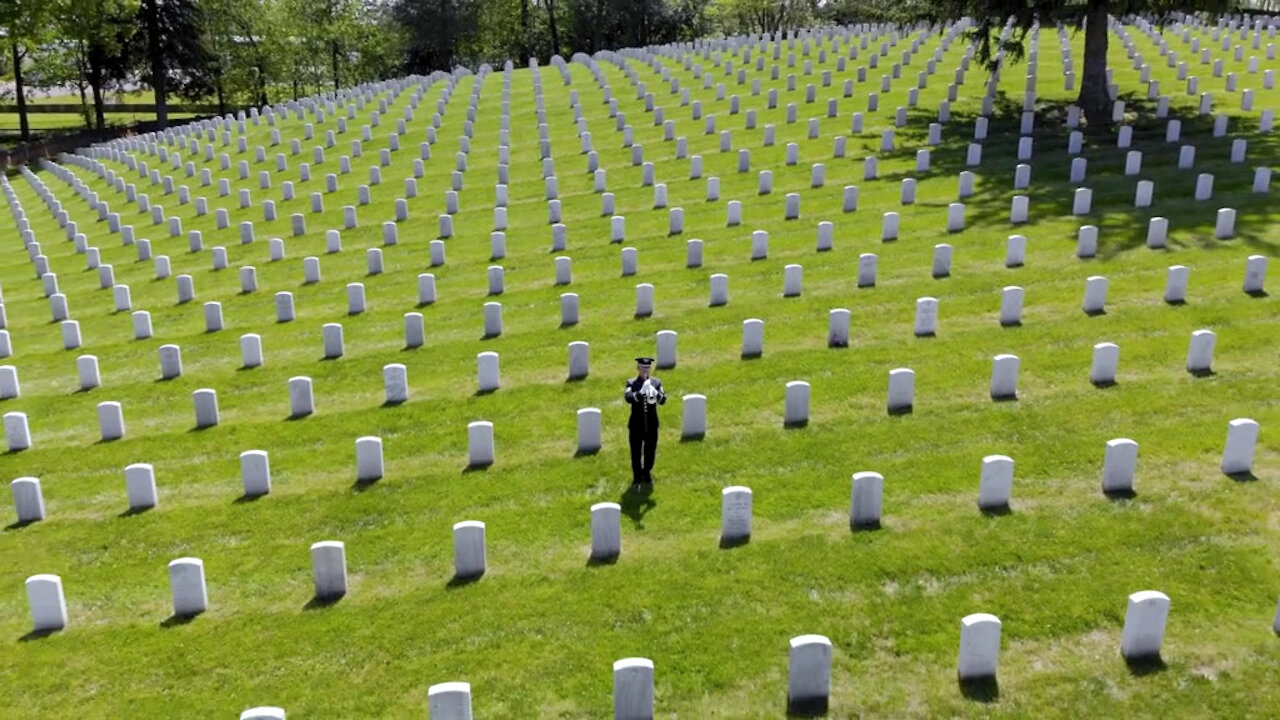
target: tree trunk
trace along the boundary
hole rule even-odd
[[[556,21],[556,12],[554,0],[547,0],[549,24],[549,30],[551,38],[551,55],[559,54],[560,45]]]
[[[340,71],[339,44],[335,41],[331,43],[331,59],[334,91],[336,92],[341,89],[340,80]]]
[[[161,44],[161,31],[157,0],[148,0],[146,9],[148,44],[147,52],[156,108],[156,119],[157,129],[166,129],[168,124],[167,99],[167,78],[163,52]]]
[[[532,34],[530,28],[530,15],[529,0],[520,0],[520,13],[519,13],[521,32],[520,45],[521,60],[526,64],[530,55],[530,48],[529,39]]]
[[[20,137],[23,142],[28,142],[30,138],[30,131],[25,94],[24,81],[22,73],[22,54],[19,50],[16,39],[11,45],[15,86],[15,93],[20,125]]]
[[[106,126],[105,121],[102,69],[91,62],[89,82],[92,91],[95,126],[98,130],[104,130]]]
[[[1111,100],[1108,92],[1106,75],[1108,44],[1108,0],[1089,0],[1085,31],[1084,66],[1080,92],[1077,101],[1083,112],[1090,128],[1105,128],[1111,124]]]

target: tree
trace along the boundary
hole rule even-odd
[[[85,103],[83,89],[86,84],[92,92],[92,118],[86,108],[86,120],[99,129],[105,128],[104,93],[109,84],[125,80],[129,66],[127,50],[139,4],[138,0],[58,0],[52,5],[60,39],[69,45],[71,60],[75,65],[82,80],[81,89],[82,107]]]
[[[1001,55],[1015,61],[1021,57],[1024,37],[1036,22],[1046,25],[1065,23],[1085,32],[1084,63],[1077,102],[1092,129],[1111,125],[1111,101],[1107,86],[1106,73],[1108,46],[1108,16],[1144,13],[1162,21],[1173,13],[1202,11],[1225,12],[1235,4],[1232,0],[1080,0],[1066,3],[1049,0],[934,0],[922,14],[934,20],[953,20],[963,17],[975,18],[971,34],[977,45],[977,58],[991,71],[996,71]],[[1009,36],[1002,39],[1001,32],[1010,18],[1013,24]]]
[[[39,48],[48,40],[51,29],[52,19],[49,13],[49,3],[38,0],[0,0],[0,25],[8,41],[14,78],[15,99],[18,109],[21,141],[30,141],[30,128],[26,102],[26,89],[24,77],[24,65],[30,51]]]
[[[268,105],[268,78],[272,76],[272,59],[266,39],[268,28],[275,27],[278,33],[281,28],[272,25],[275,13],[274,6],[264,4],[263,0],[201,0],[201,15],[204,25],[203,34],[209,55],[209,81],[221,114],[225,113],[228,102],[238,105],[249,104]]]
[[[409,72],[426,74],[436,70],[449,70],[460,61],[460,52],[477,34],[478,3],[471,0],[396,0],[392,10],[394,19],[404,28],[407,44],[403,68]]]
[[[205,97],[213,89],[210,79],[212,58],[206,47],[204,34],[205,24],[202,9],[195,0],[142,0],[137,17],[137,33],[134,39],[135,55],[141,66],[141,80],[153,87],[157,125],[162,129],[168,126],[167,103],[171,87],[174,93],[187,99]]]

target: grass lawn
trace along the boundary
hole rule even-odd
[[[647,63],[627,61],[722,188],[710,202],[616,64],[599,65],[658,178],[685,213],[685,233],[672,237],[586,66],[540,72],[569,249],[551,253],[531,72],[511,73],[510,204],[506,258],[489,259],[503,73],[485,77],[445,266],[428,265],[475,78],[458,81],[396,246],[383,248],[386,272],[369,277],[364,250],[380,243],[445,83],[432,85],[338,254],[325,253],[325,229],[338,227],[413,94],[384,92],[390,108],[318,216],[309,207],[377,104],[365,107],[305,183],[297,170],[337,121],[330,116],[264,192],[256,180],[304,129],[291,115],[263,165],[229,147],[231,171],[183,149],[182,158],[213,170],[212,188],[139,153],[210,203],[204,218],[118,162],[102,162],[205,238],[197,254],[90,171],[64,163],[195,284],[197,302],[187,304],[53,172],[38,173],[154,323],[155,337],[142,341],[22,176],[10,180],[84,335],[83,349],[66,351],[11,216],[0,217],[0,283],[23,393],[0,408],[29,414],[34,447],[0,456],[4,476],[41,478],[48,518],[0,531],[0,691],[10,717],[226,717],[255,705],[282,705],[292,717],[422,717],[431,683],[469,681],[476,717],[596,718],[611,712],[611,662],[634,655],[654,660],[658,717],[783,717],[789,638],[812,632],[834,643],[830,716],[1236,717],[1280,715],[1280,641],[1272,631],[1280,534],[1280,365],[1280,320],[1275,297],[1242,293],[1246,257],[1279,254],[1278,193],[1252,193],[1253,168],[1280,156],[1276,134],[1259,134],[1257,109],[1280,108],[1280,98],[1199,28],[1192,31],[1256,94],[1252,113],[1171,33],[1168,39],[1230,120],[1229,136],[1216,138],[1151,38],[1128,26],[1198,155],[1185,171],[1115,33],[1109,56],[1144,160],[1140,176],[1126,176],[1114,132],[1085,136],[1093,213],[1072,218],[1061,59],[1054,30],[1041,31],[1032,189],[1014,192],[1018,117],[1007,109],[993,119],[980,167],[964,165],[986,75],[971,68],[926,173],[914,161],[965,47],[953,41],[888,154],[878,140],[943,37],[930,34],[856,136],[849,122],[912,40],[901,39],[845,100],[840,90],[879,41],[838,73],[835,56],[745,62],[747,84],[696,58],[727,91],[721,101],[673,57],[661,62],[733,138],[727,154]],[[663,329],[679,331],[678,366],[657,372],[667,389],[653,494],[631,493],[623,383]],[[1118,653],[1127,595],[1150,588],[1172,598],[1161,665],[1130,669]],[[960,619],[983,611],[1003,621],[998,688],[965,694],[955,680]],[[62,576],[70,619],[66,631],[33,638],[23,581],[37,572]],[[211,610],[189,621],[172,618],[166,563],[185,555],[204,559]],[[314,603],[308,545],[321,539],[345,541],[351,592],[336,604]],[[628,238],[613,245],[569,106],[576,89]],[[452,524],[465,519],[487,523],[489,572],[477,583],[452,582]],[[1099,491],[1105,442],[1124,437],[1140,443],[1135,497],[1111,500]],[[1244,416],[1262,425],[1251,482],[1226,478],[1219,468],[1228,421]],[[754,490],[754,533],[748,545],[720,549],[720,489],[733,484]],[[850,475],[869,469],[885,476],[883,528],[849,531]],[[975,505],[983,456],[1005,454],[1016,461],[1010,513],[981,513]],[[592,503],[622,504],[622,554],[615,564],[588,564]],[[160,504],[149,512],[127,513],[122,469],[135,461],[154,464]],[[269,451],[273,492],[251,503],[241,498],[240,452]],[[1019,399],[993,403],[988,394],[993,355],[1021,356]],[[497,462],[484,470],[467,469],[467,422],[494,422]],[[1204,327],[1218,333],[1213,376],[1193,378],[1184,367],[1191,332]],[[384,440],[385,478],[356,484],[354,440],[370,434]],[[886,414],[887,372],[904,366],[917,373],[914,413]],[[706,394],[710,429],[702,441],[680,441],[680,395]],[[575,458],[576,410],[603,409],[603,451]],[[1103,389],[1087,381],[1093,344],[1120,345],[1119,383]],[[795,379],[813,386],[807,427],[783,428],[784,383]],[[964,232],[943,232],[961,170],[977,177]],[[288,378],[313,377],[317,413],[289,420]],[[383,365],[407,365],[411,401],[384,407]],[[121,401],[128,435],[101,443],[95,405]],[[196,431],[191,392],[216,388],[222,423]],[[500,353],[502,389],[477,393],[476,353]],[[998,324],[1001,287],[1026,288],[1022,326]],[[915,300],[940,299],[937,337],[913,337]],[[852,311],[850,347],[826,347],[829,309]],[[567,383],[567,343],[590,342],[591,376]],[[1162,302],[1167,267],[1191,268],[1187,303]],[[740,358],[742,320],[765,320],[763,357]],[[1106,314],[1081,312],[1085,279],[1109,278]],[[321,325],[343,323],[347,355],[322,361]],[[77,392],[76,356],[98,356],[103,386]],[[239,335],[261,334],[266,365],[241,370]],[[427,346],[404,350],[403,313],[426,315]],[[161,381],[157,348],[180,344],[185,375]],[[1101,228],[1097,258],[1076,259],[1076,229],[1087,222]],[[482,304],[501,301],[506,332],[482,339]],[[1145,248],[1147,220],[1169,218],[1169,248]],[[633,318],[636,283],[655,285],[655,315]],[[860,253],[879,254],[876,287],[855,286]],[[1238,209],[1236,238],[1213,239],[1217,208]],[[1006,237],[1029,238],[1025,267],[1004,267]],[[955,246],[951,276],[931,278],[933,246]],[[580,294],[581,323],[560,327],[560,293]],[[804,265],[803,296],[783,299],[783,267]],[[200,303],[221,301],[227,329],[206,334]],[[730,303],[708,308],[710,274],[730,276]],[[369,311],[348,317],[346,283],[364,282]],[[1000,90],[1020,105],[1025,65],[1004,72]],[[294,292],[298,319],[277,324],[273,294]],[[417,307],[417,276],[434,272],[439,301]],[[902,213],[900,239],[880,242],[882,212]],[[487,298],[486,267],[504,265],[506,293]],[[1030,223],[1009,224],[1013,195],[1030,196]],[[1212,201],[1190,199],[1200,172],[1216,175]],[[1156,182],[1154,206],[1133,208],[1137,180]],[[750,260],[751,231],[769,231],[769,258]],[[687,239],[706,241],[704,267],[685,267]],[[572,257],[572,284],[554,286],[554,256]],[[818,222],[835,223],[834,250],[815,252]],[[242,295],[236,267],[255,265],[260,290]],[[621,277],[620,246],[639,249],[639,273]],[[323,281],[303,284],[302,257],[320,256]],[[270,144],[267,122],[245,125],[250,147]],[[858,211],[841,213],[842,186],[860,186]],[[783,221],[785,193],[801,194],[801,219]],[[918,179],[916,204],[899,205],[900,179]],[[725,227],[726,203],[743,202],[743,225]],[[1227,161],[1234,137],[1250,142],[1245,163]],[[880,179],[863,181],[863,157],[880,156]],[[268,261],[269,237],[285,238],[287,259]],[[774,171],[774,193],[757,196],[759,169]],[[257,242],[239,244],[238,221],[254,220]],[[289,215],[305,212],[308,234],[291,238]],[[826,186],[810,188],[810,164],[826,163]],[[212,270],[213,246],[226,246],[231,268]],[[751,147],[751,173],[737,173],[737,148]],[[275,199],[281,218],[267,223],[257,202]],[[232,228],[215,230],[213,208],[230,209]],[[833,136],[848,137],[847,157],[832,158]],[[238,210],[237,189],[251,188],[255,207]],[[777,145],[760,147],[765,123],[776,124]],[[819,117],[820,139],[807,140],[807,118]],[[788,141],[800,147],[796,166],[783,162]],[[785,123],[786,103],[799,103],[799,122]],[[1084,37],[1070,37],[1079,74]],[[768,88],[779,88],[779,108],[765,109]],[[804,104],[805,84],[818,84],[816,104]],[[738,93],[743,113],[730,116],[728,96]]]

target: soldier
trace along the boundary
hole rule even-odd
[[[667,402],[660,379],[649,375],[654,359],[649,357],[636,358],[638,376],[624,383],[624,400],[632,406],[628,424],[634,485],[653,483],[651,473],[655,458],[659,423],[657,407]]]

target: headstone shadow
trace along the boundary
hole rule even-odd
[[[786,705],[786,718],[810,718],[823,717],[827,715],[829,702],[827,697],[801,700],[792,700],[788,698]]]
[[[718,545],[720,549],[731,549],[744,546],[750,543],[750,536],[744,536],[728,538],[720,536]]]
[[[1005,504],[1003,505],[980,508],[980,511],[983,516],[990,518],[1007,516],[1013,514],[1013,511],[1010,505]]]
[[[1208,369],[1201,369],[1191,370],[1187,371],[1194,377],[1199,378],[1207,378],[1217,376],[1217,372],[1210,368]]]
[[[1159,654],[1145,656],[1125,658],[1125,662],[1130,673],[1136,677],[1141,677],[1166,671],[1167,666]]]
[[[192,622],[198,615],[198,613],[190,614],[174,614],[164,620],[159,624],[161,628],[167,629],[174,627],[186,625]]]
[[[243,494],[232,501],[232,504],[247,504],[256,502],[266,496],[266,492],[261,494]]]
[[[594,567],[607,566],[616,564],[619,558],[619,554],[612,554],[608,555],[590,555],[586,564],[589,567]]]
[[[1126,488],[1124,489],[1108,490],[1103,493],[1105,497],[1109,500],[1117,501],[1122,500],[1131,500],[1137,497],[1137,492],[1131,488]]]
[[[890,408],[887,411],[888,415],[893,416],[904,416],[913,414],[913,406],[909,405],[900,407]]]
[[[18,520],[4,527],[4,531],[14,531],[23,529],[39,521],[34,519],[32,520]]]
[[[146,507],[131,507],[118,514],[117,517],[122,518],[131,517],[145,513],[153,509],[153,506],[148,506]]]
[[[330,607],[338,603],[346,594],[338,594],[340,595],[320,596],[313,596],[303,607],[303,611],[309,611],[322,609]]]
[[[33,630],[19,637],[19,642],[30,642],[40,640],[48,637],[59,632],[59,629],[43,629],[41,630]]]
[[[1254,482],[1259,479],[1253,472],[1249,471],[1244,472],[1230,473],[1226,475],[1233,481],[1242,483],[1247,482]]]
[[[362,493],[374,487],[378,483],[381,478],[374,478],[372,479],[357,479],[351,486],[351,491],[357,493]]]
[[[484,577],[485,572],[468,575],[455,575],[445,584],[446,590],[452,590],[467,586],[476,583]]]
[[[999,697],[999,683],[995,676],[979,678],[958,678],[958,686],[961,693],[966,699],[977,702],[986,703],[996,702]]]
[[[596,448],[592,449],[580,449],[576,450],[573,456],[575,459],[594,456],[600,454],[600,448]]]
[[[1098,381],[1091,383],[1095,388],[1102,389],[1108,389],[1118,387],[1119,383],[1113,379]]]
[[[691,442],[702,442],[705,438],[705,433],[692,433],[687,435],[683,434],[678,441],[682,443]]]

